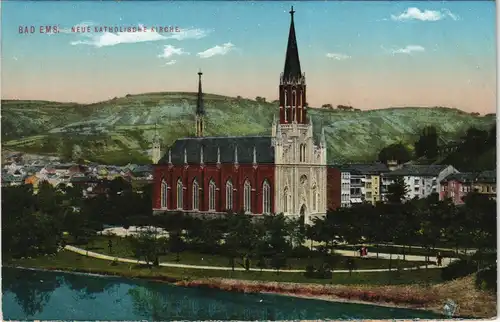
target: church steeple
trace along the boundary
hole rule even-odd
[[[161,139],[157,129],[157,125],[155,122],[155,131],[153,136],[152,145],[152,163],[156,165],[161,158]]]
[[[288,40],[285,62],[283,76],[284,80],[300,79],[302,76],[298,51],[294,22],[294,14],[295,12],[292,5],[290,12],[291,18]]]
[[[299,55],[294,22],[294,14],[295,12],[292,5],[290,12],[291,17],[285,61],[284,69],[280,79],[279,93],[280,109],[280,124],[289,124],[293,123],[302,124],[307,124],[306,105],[306,87],[305,76],[301,70]]]
[[[196,136],[198,137],[202,137],[204,132],[204,118],[206,113],[205,112],[203,99],[202,84],[201,77],[203,74],[200,69],[198,73],[199,78],[198,91],[197,97],[196,114],[195,116],[196,120]]]

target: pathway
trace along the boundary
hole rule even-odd
[[[116,257],[85,250],[81,248],[75,247],[67,244],[64,249],[86,256],[104,260],[115,261],[126,263],[139,264],[148,264],[144,261],[137,260],[126,258]],[[232,270],[232,267],[212,266],[206,266],[172,263],[161,263],[158,265],[165,267],[212,270]],[[389,269],[363,269],[359,270],[355,270],[355,272],[380,272],[389,271]],[[406,260],[411,261],[424,261],[424,256],[410,256],[406,255]],[[352,251],[335,251],[343,256],[354,257]],[[266,269],[250,268],[250,271],[276,272],[274,269]],[[280,272],[300,273],[305,271],[296,269],[294,270],[287,269],[289,270],[280,270]],[[388,254],[379,254],[379,258],[388,259],[390,255]],[[350,270],[334,270],[335,273],[348,273]],[[245,269],[241,267],[235,267],[234,271],[245,271]],[[417,267],[410,267],[412,268],[404,268],[401,270],[416,270]],[[437,265],[428,265],[428,268],[437,268]],[[370,255],[367,257],[376,258],[376,255]],[[443,261],[443,267],[448,264],[444,261]],[[393,255],[393,259],[396,259],[398,255]],[[418,268],[422,269],[426,266],[420,266]]]

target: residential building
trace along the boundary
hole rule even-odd
[[[329,165],[327,178],[328,184],[328,209],[334,209],[341,207],[348,207],[354,204],[359,204],[364,202],[368,202],[374,204],[381,200],[380,186],[381,182],[381,174],[389,172],[388,167],[381,163],[375,163],[371,164],[356,164],[334,165]]]
[[[492,198],[496,200],[496,170],[487,170],[489,171],[484,171],[478,174],[475,181],[474,186],[474,190],[481,194],[485,194]]]
[[[406,197],[407,201],[414,198],[424,198],[434,193],[439,193],[441,190],[441,182],[444,178],[453,173],[459,173],[452,165],[422,165],[406,164],[399,169],[383,174],[381,192],[382,190],[382,197],[385,201],[387,198],[388,187],[394,182],[396,178],[403,178],[408,191]]]
[[[444,200],[446,198],[450,198],[454,204],[458,205],[463,204],[463,199],[469,192],[474,191],[474,185],[477,175],[476,173],[454,173],[444,178],[441,182],[440,200]]]

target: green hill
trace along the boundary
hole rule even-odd
[[[196,93],[147,93],[118,98],[89,105],[40,101],[2,100],[2,126],[3,149],[70,156],[76,148],[85,159],[109,163],[147,162],[147,155],[156,122],[164,145],[171,145],[177,138],[191,135],[194,130],[194,112],[196,101]],[[408,144],[416,140],[421,128],[428,125],[434,125],[442,137],[448,140],[456,138],[470,126],[486,129],[495,122],[495,115],[475,116],[456,109],[440,108],[411,108],[405,107],[366,111],[346,111],[309,108],[309,114],[314,125],[315,136],[319,135],[324,126],[328,145],[328,158],[330,162],[361,161],[374,160],[382,147],[398,141]],[[246,99],[209,94],[204,95],[207,113],[206,136],[269,134],[273,116],[278,112],[276,104]]]

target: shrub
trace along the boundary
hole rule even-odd
[[[441,276],[443,280],[447,281],[466,276],[475,272],[477,267],[473,261],[464,259],[460,259],[451,263],[451,264],[446,267],[442,269]]]
[[[332,272],[328,265],[324,265],[320,266],[317,270],[313,265],[308,265],[304,274],[305,277],[309,278],[324,279],[328,279],[332,278]]]
[[[290,257],[297,258],[305,258],[310,257],[315,255],[315,252],[312,252],[309,248],[302,245],[294,248],[293,249],[291,253]]]
[[[477,274],[475,284],[476,282],[476,287],[480,288],[482,290],[492,291],[497,292],[497,268],[496,263],[493,267],[489,267],[483,270],[482,270]]]
[[[307,265],[305,271],[304,276],[308,278],[313,278],[314,276],[315,271],[315,267],[312,265]]]

